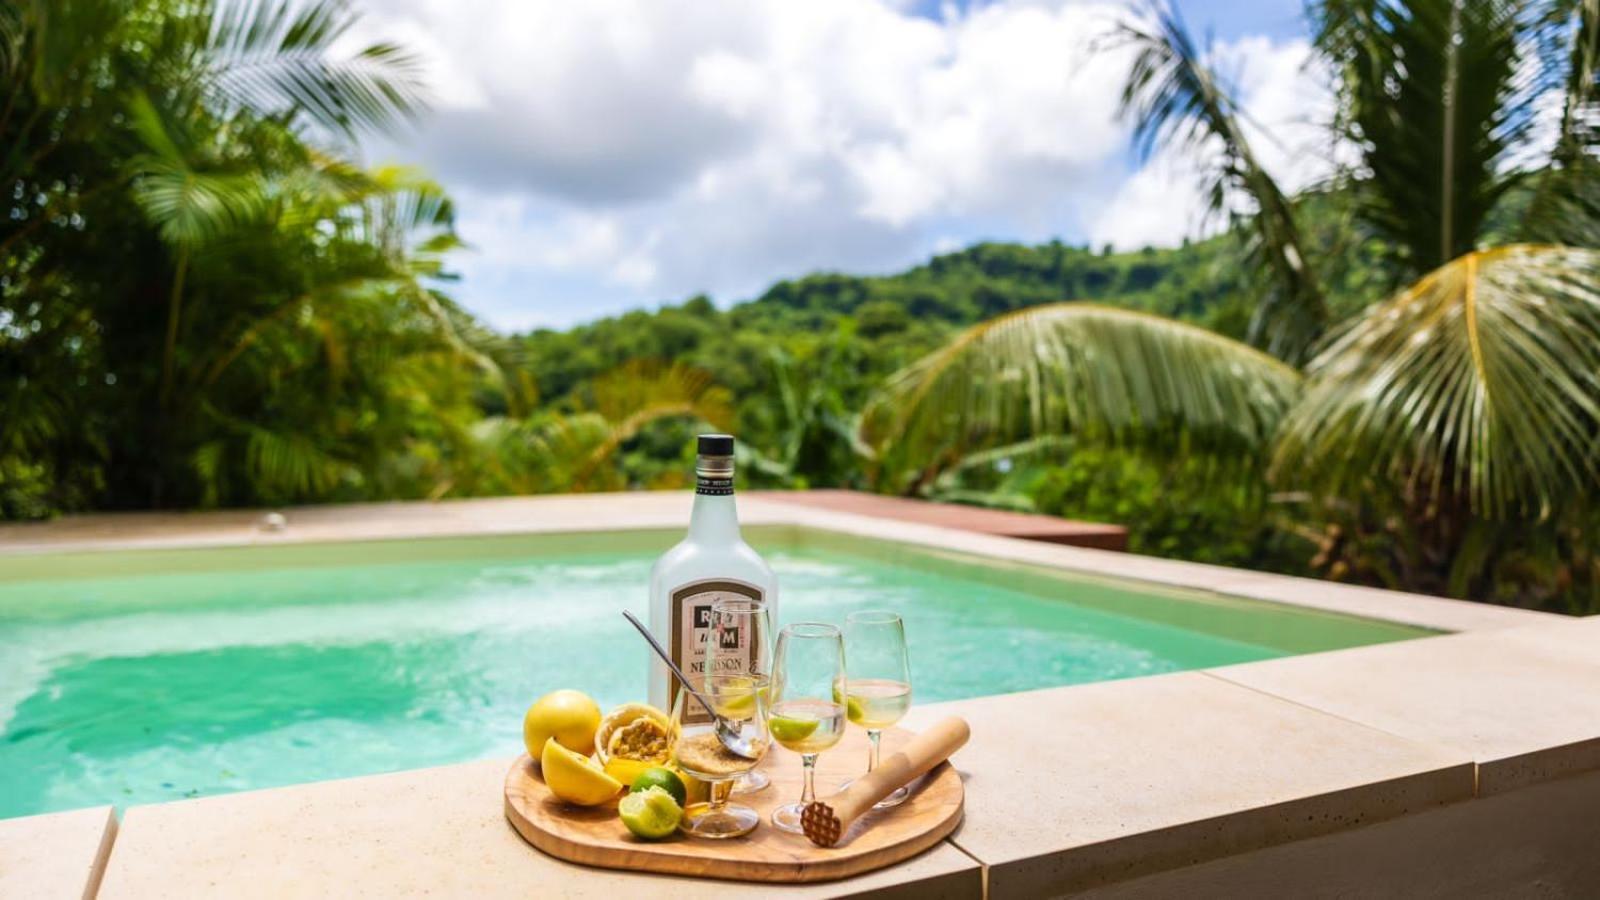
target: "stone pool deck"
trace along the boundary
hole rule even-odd
[[[966,819],[947,841],[911,861],[858,878],[811,886],[761,887],[583,868],[550,858],[523,843],[502,817],[500,788],[507,759],[130,808],[117,825],[108,808],[0,821],[0,897],[576,896],[794,896],[1017,897],[1077,894],[1122,898],[1212,896],[1597,896],[1600,884],[1600,619],[1578,619],[1142,557],[838,511],[764,495],[741,500],[741,516],[749,524],[802,526],[1041,566],[1155,582],[1396,621],[1455,634],[1243,665],[915,707],[905,724],[914,730],[950,713],[968,718],[974,738],[954,759],[967,785]],[[112,517],[0,528],[0,568],[27,568],[35,554],[94,548],[203,546],[497,533],[682,528],[689,500],[680,493],[328,507],[288,511],[288,529],[264,533],[250,513]]]

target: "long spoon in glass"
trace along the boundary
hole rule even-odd
[[[725,597],[714,602],[711,609],[712,627],[706,651],[706,672],[735,677],[718,683],[737,682],[740,678],[747,679],[756,690],[758,702],[767,704],[773,656],[770,614],[764,602],[744,597]],[[757,792],[769,786],[770,778],[758,768],[753,768],[734,781],[732,794],[745,794]],[[732,717],[733,711],[724,707],[724,712]]]
[[[741,729],[719,714],[714,706],[700,691],[693,687],[688,679],[667,652],[648,630],[631,612],[624,610],[622,614],[644,637],[657,654],[678,679],[683,688],[703,706],[715,721],[715,733],[720,743],[731,752],[748,759],[760,759],[765,746],[757,746],[741,733]]]

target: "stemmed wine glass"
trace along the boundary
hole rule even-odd
[[[718,599],[711,609],[712,627],[706,658],[707,673],[729,676],[745,676],[756,689],[756,700],[763,705],[767,703],[773,655],[770,614],[764,602],[744,597]],[[732,794],[754,793],[767,787],[771,780],[760,769],[752,769],[733,782]]]
[[[758,825],[760,816],[753,808],[728,802],[733,782],[754,767],[759,759],[739,755],[725,747],[715,731],[714,718],[688,690],[680,690],[673,707],[672,726],[677,737],[673,752],[677,766],[709,786],[709,802],[689,804],[679,827],[688,834],[708,838],[731,838],[747,834]],[[724,720],[737,727],[741,735],[764,752],[767,745],[766,704],[759,700],[755,685],[746,676],[706,673],[701,690]]]
[[[871,610],[852,613],[846,617],[845,638],[850,661],[850,675],[843,700],[849,721],[866,729],[870,743],[869,772],[879,764],[881,731],[895,724],[906,714],[911,702],[911,677],[903,622],[900,616],[892,611]],[[910,793],[903,785],[875,806],[880,809],[900,805]]]
[[[796,623],[783,628],[777,640],[774,666],[771,678],[769,728],[773,739],[802,757],[804,780],[803,794],[799,801],[774,809],[771,819],[776,828],[802,834],[801,815],[807,805],[815,800],[814,771],[817,754],[834,746],[841,739],[845,725],[845,707],[837,698],[846,681],[845,654],[841,630],[836,626],[817,623]]]

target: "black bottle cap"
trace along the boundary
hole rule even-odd
[[[732,456],[734,452],[734,439],[731,435],[723,434],[703,434],[698,436],[697,454],[704,456]]]

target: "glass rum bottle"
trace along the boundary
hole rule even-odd
[[[734,597],[748,598],[764,603],[776,624],[778,583],[770,567],[741,537],[734,496],[734,439],[727,434],[708,434],[697,437],[696,489],[687,537],[659,558],[651,571],[649,625],[656,638],[667,648],[674,661],[699,688],[705,674],[706,644],[712,633],[712,605],[719,599]],[[672,710],[679,687],[665,665],[650,654],[649,697],[651,704],[662,710]],[[685,719],[709,720],[709,716],[695,702],[685,707]]]

